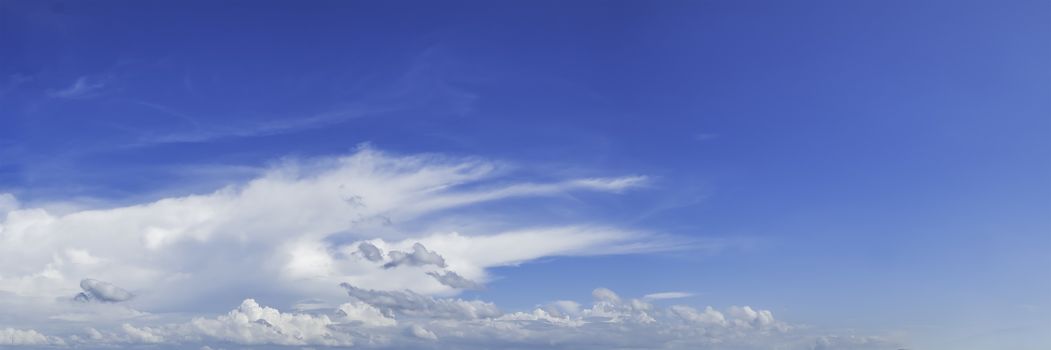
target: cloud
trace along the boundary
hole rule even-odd
[[[481,286],[477,283],[465,278],[454,272],[450,271],[443,272],[445,273],[431,272],[426,273],[434,278],[441,284],[457,289],[479,289]]]
[[[49,95],[53,97],[67,99],[78,99],[89,98],[97,96],[106,85],[104,81],[89,78],[89,77],[84,76],[78,78],[69,86],[62,89],[50,91]]]
[[[272,345],[295,346],[313,345],[334,346],[354,346],[353,337],[349,333],[337,331],[332,326],[339,324],[327,315],[316,315],[296,313],[284,313],[274,308],[259,305],[254,299],[246,299],[235,309],[226,314],[210,318],[196,317],[186,322],[165,324],[150,326],[124,323],[112,331],[100,331],[90,327],[86,336],[77,336],[72,338],[78,343],[90,346],[129,344],[133,345],[150,344],[172,344],[231,343],[243,345]]]
[[[390,262],[384,264],[384,268],[393,268],[403,265],[416,266],[433,265],[444,268],[446,265],[444,258],[440,255],[434,252],[427,250],[425,246],[419,243],[415,243],[412,247],[413,251],[408,253],[399,251],[391,251],[387,253],[390,258]]]
[[[426,329],[421,326],[413,324],[408,329],[408,334],[414,337],[422,339],[431,340],[438,340],[437,336],[432,332]]]
[[[296,314],[282,313],[276,309],[260,306],[255,300],[247,299],[235,310],[226,315],[211,319],[197,318],[190,322],[196,332],[212,338],[247,345],[260,344],[349,346],[354,345],[350,337],[334,331],[329,327],[335,323],[326,315],[315,316],[306,314]]]
[[[595,289],[591,304],[562,299],[531,310],[505,312],[492,302],[454,297],[473,281],[488,281],[490,269],[556,256],[584,256],[662,251],[682,247],[678,240],[643,230],[590,223],[586,218],[572,218],[553,223],[520,211],[510,212],[479,204],[525,197],[555,201],[578,190],[613,194],[644,185],[644,176],[554,179],[543,183],[521,178],[506,164],[474,158],[433,155],[392,155],[366,147],[349,156],[278,162],[260,177],[206,193],[168,197],[131,205],[57,211],[19,204],[13,196],[3,196],[7,212],[0,220],[0,321],[14,319],[57,336],[49,337],[35,331],[7,329],[0,331],[0,342],[54,344],[63,342],[84,348],[150,346],[180,348],[230,344],[280,346],[356,346],[386,348],[414,348],[429,342],[448,348],[695,348],[725,343],[727,348],[764,349],[778,343],[789,349],[814,347],[818,339],[780,320],[770,311],[747,306],[698,310],[684,304],[665,308],[648,303],[654,298],[627,298],[607,289]],[[279,307],[310,299],[310,306],[290,312],[256,302],[253,296]],[[87,299],[110,302],[70,303],[69,297],[80,292]],[[230,312],[226,300],[245,300]]]
[[[341,285],[351,297],[390,313],[411,316],[417,316],[433,318],[456,319],[470,319],[491,318],[501,316],[501,312],[494,304],[477,300],[467,301],[460,299],[436,298],[415,293],[411,291],[382,291],[363,289],[345,283]]]
[[[362,256],[368,260],[373,262],[377,262],[383,260],[383,255],[381,251],[376,246],[371,244],[367,242],[363,242],[358,245],[358,249]]]
[[[657,300],[674,299],[685,298],[690,297],[695,295],[687,292],[661,292],[659,293],[654,293],[645,295],[642,299],[651,300]]]
[[[387,326],[394,326],[398,324],[392,316],[385,314],[379,309],[370,304],[359,301],[354,301],[342,304],[338,308],[338,312],[344,320],[352,322],[359,322],[366,326],[380,327]]]
[[[444,265],[467,280],[485,280],[489,269],[556,255],[593,255],[644,252],[671,248],[654,234],[615,227],[563,223],[545,226],[543,221],[514,214],[494,225],[485,210],[448,216],[435,214],[489,202],[524,197],[549,197],[576,191],[618,192],[639,185],[639,177],[566,179],[545,183],[508,180],[509,166],[499,162],[429,154],[396,156],[365,147],[348,156],[305,160],[285,160],[254,179],[206,193],[169,197],[133,205],[56,211],[22,205],[11,195],[2,196],[8,214],[0,217],[0,288],[14,298],[66,298],[79,292],[113,302],[121,298],[95,287],[79,288],[83,275],[136,293],[135,301],[140,308],[173,310],[211,303],[215,295],[266,293],[297,300],[316,298],[337,303],[345,294],[336,286],[345,281],[361,287],[382,290],[408,289],[423,294],[455,292],[456,288],[441,283],[426,273]],[[373,261],[388,251],[388,270]]]
[[[728,308],[721,312],[708,305],[702,312],[684,304],[662,308],[635,298],[625,298],[608,289],[598,288],[593,291],[593,300],[588,308],[572,301],[562,301],[530,311],[502,313],[490,302],[421,296],[407,291],[399,292],[366,290],[343,285],[353,300],[329,311],[321,310],[311,313],[290,313],[262,305],[251,299],[244,300],[240,306],[226,314],[213,317],[196,317],[189,321],[152,325],[123,324],[110,330],[90,329],[85,336],[71,336],[73,343],[90,347],[125,345],[165,345],[175,348],[221,344],[299,346],[356,346],[376,348],[416,348],[427,342],[441,348],[478,349],[502,348],[585,349],[629,348],[672,349],[718,348],[723,349],[768,349],[774,347],[789,350],[840,349],[894,349],[897,343],[884,337],[831,334],[814,335],[805,327],[795,327],[774,318],[770,311],[745,306]]]
[[[876,336],[838,335],[825,335],[815,339],[812,350],[849,350],[872,349],[892,349],[903,350],[898,343],[884,337]]]
[[[20,208],[20,204],[15,196],[9,193],[0,193],[0,216],[6,215],[9,212]]]
[[[5,346],[32,346],[55,345],[62,345],[65,343],[59,338],[46,336],[35,330],[28,329],[0,328],[0,345]]]
[[[134,295],[123,289],[109,283],[89,278],[81,281],[80,286],[84,291],[75,295],[75,300],[85,302],[93,301],[108,302],[120,302],[130,300]]]

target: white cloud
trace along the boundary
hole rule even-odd
[[[573,301],[562,301],[527,312],[502,313],[493,303],[416,295],[410,292],[384,292],[364,290],[346,286],[353,300],[332,310],[309,313],[290,313],[260,305],[250,298],[228,314],[209,318],[198,317],[188,321],[150,326],[125,324],[110,331],[89,330],[87,337],[77,337],[75,343],[90,346],[130,344],[157,344],[180,348],[221,344],[301,346],[357,346],[383,348],[408,348],[421,346],[421,342],[433,342],[437,347],[472,349],[504,348],[588,349],[627,348],[676,349],[716,348],[725,349],[766,349],[775,348],[791,350],[836,349],[894,349],[897,343],[885,338],[848,335],[814,335],[775,319],[770,311],[744,306],[719,311],[709,306],[702,311],[683,305],[662,308],[638,299],[622,297],[607,289],[596,288],[590,308]]]
[[[171,197],[135,205],[61,212],[21,205],[12,195],[0,197],[0,271],[0,321],[15,319],[37,329],[66,329],[58,338],[34,331],[0,327],[0,344],[41,346],[67,343],[85,347],[146,345],[178,348],[226,345],[413,347],[427,343],[454,348],[696,348],[702,345],[731,344],[737,348],[769,348],[769,344],[824,344],[815,338],[802,335],[768,311],[746,306],[699,311],[688,306],[658,307],[647,301],[668,298],[682,292],[655,293],[643,298],[624,298],[607,289],[595,289],[590,307],[570,300],[555,301],[534,310],[506,313],[491,302],[447,297],[489,280],[488,270],[552,256],[578,256],[648,252],[674,248],[676,242],[639,230],[583,223],[550,225],[519,213],[507,213],[497,226],[477,211],[437,214],[490,201],[529,196],[557,196],[576,191],[619,192],[645,183],[644,177],[566,179],[543,183],[514,181],[502,164],[471,158],[451,158],[434,155],[396,156],[365,148],[351,156],[311,161],[285,161],[258,178],[204,194]],[[275,302],[270,305],[291,305],[303,300],[292,313],[247,299],[227,314],[214,315],[229,300],[255,296]],[[78,293],[103,303],[75,303],[69,299]],[[847,340],[828,337],[830,346]]]
[[[685,298],[690,297],[695,295],[693,293],[683,292],[661,292],[657,293],[653,293],[645,295],[642,299],[651,300],[657,300],[674,299]]]
[[[453,293],[457,288],[441,283],[426,272],[452,271],[467,280],[486,281],[488,269],[555,255],[587,255],[647,251],[668,246],[649,241],[650,234],[620,228],[585,225],[537,226],[543,222],[508,220],[496,228],[483,219],[461,214],[455,218],[471,232],[456,232],[437,226],[435,213],[488,201],[527,196],[551,196],[579,190],[617,192],[642,183],[642,177],[571,179],[544,184],[507,181],[501,177],[509,171],[500,163],[471,158],[452,158],[435,155],[394,156],[365,147],[351,156],[307,161],[284,161],[254,180],[210,193],[166,198],[138,205],[60,212],[21,206],[12,195],[0,196],[6,215],[0,218],[0,291],[24,298],[66,298],[82,291],[78,283],[87,276],[136,293],[135,303],[139,309],[177,309],[207,302],[217,293],[251,294],[258,288],[297,299],[316,298],[334,301],[345,294],[337,287],[341,281],[372,289],[390,290],[409,289],[419,293]],[[392,270],[371,261],[385,251]],[[363,242],[371,242],[377,250],[363,256]]]
[[[0,216],[5,216],[9,212],[18,209],[21,205],[15,196],[9,193],[0,193]]]
[[[421,326],[413,324],[408,329],[408,333],[413,336],[417,338],[429,340],[438,340],[437,336],[432,332],[426,329]]]
[[[71,99],[88,98],[96,96],[106,85],[105,81],[90,78],[85,76],[84,77],[80,77],[69,86],[63,89],[55,90],[49,92],[50,96],[60,98]]]
[[[243,345],[272,345],[295,346],[313,345],[334,346],[354,346],[353,338],[349,333],[335,330],[334,326],[340,323],[326,315],[316,315],[296,313],[284,313],[276,309],[259,305],[254,299],[245,299],[239,307],[225,314],[210,318],[204,317],[196,317],[186,322],[165,324],[150,326],[138,326],[125,323],[113,331],[100,331],[90,327],[86,335],[73,337],[76,343],[92,346],[128,344],[162,344],[170,345],[231,343]]]
[[[0,345],[5,346],[32,346],[55,345],[61,345],[65,342],[58,338],[47,336],[35,330],[28,329],[0,328]]]
[[[363,289],[345,283],[341,285],[351,297],[389,312],[411,316],[421,316],[433,318],[467,319],[492,318],[502,314],[494,304],[475,300],[469,301],[459,299],[437,298],[418,294],[408,290],[402,291],[382,291]]]
[[[343,319],[350,322],[359,322],[366,326],[392,326],[397,325],[396,320],[392,317],[385,314],[379,309],[370,304],[359,301],[354,301],[342,304],[338,308],[338,313],[341,314]]]
[[[213,319],[197,318],[190,322],[193,330],[208,337],[240,344],[317,345],[340,346],[354,345],[349,336],[334,331],[329,327],[336,323],[325,315],[316,316],[305,314],[294,314],[284,313],[272,308],[261,306],[252,299],[243,301],[239,308],[227,314]]]

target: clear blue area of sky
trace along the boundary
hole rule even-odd
[[[239,166],[257,166],[281,157],[346,154],[365,141],[383,150],[403,153],[434,152],[483,156],[576,175],[651,175],[652,187],[616,197],[602,196],[575,207],[597,221],[701,239],[714,247],[702,252],[559,259],[497,270],[500,279],[476,296],[520,307],[576,294],[584,301],[592,287],[605,286],[629,296],[672,290],[698,293],[691,304],[756,304],[792,321],[857,330],[907,330],[927,349],[999,348],[1051,343],[1051,183],[1051,1],[734,1],[236,2],[0,1],[0,189],[31,203],[78,198],[120,204],[166,193],[204,192],[251,173]]]

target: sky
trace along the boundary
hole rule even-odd
[[[0,6],[0,348],[281,349],[288,348],[575,349],[1047,349],[1051,344],[1051,111],[1051,1],[221,1],[1,1]]]

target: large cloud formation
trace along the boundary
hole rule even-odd
[[[529,312],[502,312],[493,304],[485,301],[427,297],[406,291],[396,292],[367,290],[344,284],[351,301],[331,309],[305,313],[282,312],[247,298],[238,307],[224,315],[194,318],[189,321],[148,326],[123,324],[110,330],[91,329],[80,335],[70,337],[70,343],[80,347],[128,346],[145,345],[164,348],[175,348],[204,344],[264,346],[327,346],[381,348],[450,348],[473,349],[503,348],[586,349],[631,348],[664,349],[768,349],[775,344],[780,349],[893,349],[897,344],[885,338],[873,337],[814,335],[774,318],[770,311],[743,306],[719,311],[711,307],[700,310],[681,305],[663,308],[639,299],[624,299],[609,289],[594,289],[591,307],[581,307],[578,303],[565,301],[539,307]]]
[[[107,294],[100,282],[79,283],[86,277],[138,292],[134,300],[142,307],[176,309],[212,300],[215,293],[256,292],[259,288],[294,299],[340,297],[339,284],[345,282],[374,289],[409,289],[422,293],[453,292],[455,288],[439,282],[425,273],[452,271],[470,280],[485,281],[489,267],[513,264],[552,255],[587,255],[660,249],[643,232],[593,225],[540,226],[526,220],[493,224],[458,213],[455,227],[469,228],[469,232],[445,227],[451,221],[436,219],[434,214],[485,202],[518,197],[558,195],[574,191],[620,192],[646,181],[640,176],[574,179],[544,183],[508,182],[499,178],[508,172],[501,163],[469,158],[452,158],[435,155],[396,156],[365,148],[349,156],[306,161],[284,161],[255,179],[206,194],[171,197],[132,206],[76,210],[77,204],[60,203],[38,207],[22,207],[12,195],[1,196],[5,215],[0,218],[0,292],[23,298],[60,298],[81,292],[101,300],[118,301],[125,296]],[[514,254],[503,256],[494,253],[516,247]]]
[[[642,185],[647,178],[639,176],[564,179],[537,183],[510,176],[510,167],[498,162],[433,155],[396,156],[365,147],[350,156],[278,163],[257,178],[209,193],[162,198],[142,204],[88,208],[74,202],[59,202],[27,207],[12,195],[0,194],[0,346],[57,347],[154,347],[183,348],[205,345],[384,347],[405,348],[550,348],[694,348],[715,343],[758,348],[774,343],[833,349],[842,344],[883,344],[878,339],[839,334],[813,338],[774,318],[771,312],[747,307],[697,310],[684,305],[660,309],[646,300],[667,299],[675,294],[656,294],[647,299],[622,299],[610,290],[597,289],[591,308],[572,301],[555,301],[530,312],[506,312],[489,302],[446,297],[465,289],[480,289],[489,279],[489,270],[551,256],[576,256],[649,252],[683,246],[675,239],[637,230],[585,223],[549,225],[519,212],[495,223],[483,211],[466,209],[476,204],[525,197],[558,196],[578,191],[617,193]],[[299,305],[288,312],[256,302],[265,299],[269,305]],[[242,299],[240,306],[224,314],[220,313]]]

